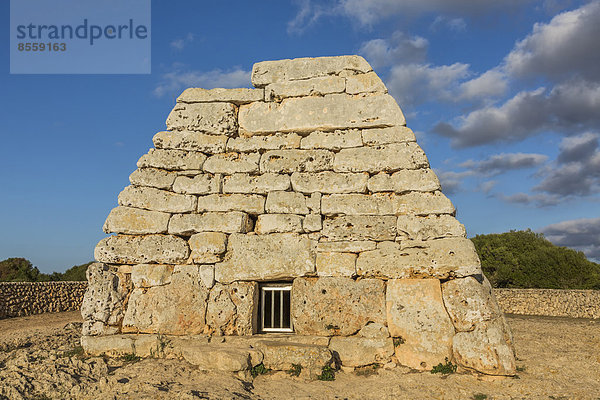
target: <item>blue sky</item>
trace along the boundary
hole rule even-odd
[[[313,56],[361,54],[370,62],[398,102],[442,183],[469,235],[529,228],[545,233],[549,240],[584,251],[590,257],[600,260],[600,39],[600,1],[516,0],[503,1],[441,0],[230,1],[226,2],[156,0],[152,2],[152,74],[143,75],[9,75],[9,29],[1,29],[0,112],[2,119],[2,144],[0,148],[0,219],[2,227],[0,258],[27,257],[44,272],[57,271],[91,260],[96,243],[105,236],[100,228],[140,157],[152,146],[152,136],[165,128],[165,120],[180,92],[187,87],[249,87],[252,63],[264,60]],[[8,27],[9,2],[3,0],[0,11]]]

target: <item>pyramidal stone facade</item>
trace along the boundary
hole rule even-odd
[[[334,362],[348,368],[377,363],[427,370],[447,359],[465,369],[493,375],[514,375],[515,361],[510,331],[497,304],[473,245],[455,216],[455,208],[446,196],[399,108],[369,64],[359,55],[259,62],[252,67],[252,89],[186,89],[167,118],[167,129],[153,137],[154,148],[142,156],[104,226],[104,232],[115,234],[100,241],[95,250],[96,263],[88,269],[89,286],[82,309],[84,320],[82,344],[89,353],[130,353],[182,357],[197,365],[226,359],[215,368],[241,371],[261,362],[271,369],[287,369],[294,363],[314,368]]]

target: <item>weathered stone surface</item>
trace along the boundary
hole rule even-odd
[[[167,191],[154,188],[142,187],[128,186],[119,194],[118,199],[119,206],[131,207],[149,210],[167,212],[173,213],[194,211],[196,207],[196,197],[189,195],[177,194]]]
[[[171,278],[174,266],[173,265],[155,264],[140,264],[132,266],[131,279],[135,288],[142,288],[165,285],[171,282]]]
[[[403,195],[398,195],[391,193],[376,193],[371,195],[359,194],[338,194],[324,195],[321,201],[321,213],[325,215],[398,215],[412,214],[417,215],[442,214],[453,214],[455,209],[449,199],[440,192],[430,193],[411,192]]]
[[[223,193],[245,193],[266,194],[271,191],[284,191],[290,188],[290,178],[288,175],[278,174],[264,174],[256,176],[252,176],[247,174],[233,174],[233,175],[225,177],[223,181]]]
[[[170,214],[156,211],[150,211],[127,207],[120,206],[112,209],[104,224],[103,229],[105,233],[145,234],[154,233],[166,233]]]
[[[238,88],[230,89],[220,88],[216,88],[208,90],[201,88],[187,88],[177,99],[177,103],[200,103],[223,102],[232,103],[238,105],[263,100],[264,96],[264,90],[260,89]]]
[[[199,267],[199,271],[200,277],[205,286],[210,289],[214,286],[215,282],[215,280],[214,265],[200,265]]]
[[[369,176],[367,172],[359,173],[338,173],[330,171],[315,173],[308,173],[296,172],[292,174],[291,179],[292,186],[295,191],[306,193],[312,193],[316,192],[327,193],[365,193]]]
[[[198,266],[179,265],[174,268],[170,284],[143,289],[139,288],[133,290],[130,296],[123,321],[123,332],[159,333],[164,334],[182,335],[186,334],[190,335],[203,333],[205,326],[206,301],[208,297],[208,290],[201,282]]]
[[[153,235],[140,236],[124,235],[111,236],[101,240],[96,247],[94,253],[95,259],[100,262],[116,264],[138,264],[151,263],[176,264],[185,261],[189,254],[189,249],[186,241],[178,237],[169,235]]]
[[[374,240],[378,241],[387,240],[394,240],[396,236],[396,217],[392,216],[343,216],[330,218],[326,218],[323,222],[323,235],[330,241],[353,241]]]
[[[129,177],[130,182],[132,185],[141,186],[154,187],[160,189],[170,189],[172,186],[177,176],[177,173],[170,171],[162,170],[154,168],[142,168],[134,171]]]
[[[480,262],[472,242],[465,238],[445,238],[430,241],[407,243],[405,248],[397,248],[393,246],[387,246],[371,251],[362,252],[357,259],[357,272],[359,276],[387,278],[432,277],[443,279],[451,277],[462,277],[481,273]]]
[[[374,279],[364,279],[356,281],[351,278],[341,277],[321,277],[319,278],[298,278],[294,280],[292,290],[292,317],[296,333],[303,335],[315,335],[328,336],[337,335],[346,336],[353,335],[369,322],[385,323],[385,290],[383,281]]]
[[[380,128],[362,129],[362,138],[364,145],[371,146],[378,146],[392,143],[413,142],[416,140],[413,131],[405,126],[396,126],[392,127]]]
[[[373,250],[377,249],[377,242],[371,241],[339,241],[335,242],[319,242],[317,246],[317,251],[322,252],[347,252],[356,253],[364,251]]]
[[[204,212],[217,212],[240,211],[252,214],[260,214],[265,212],[265,197],[260,195],[250,194],[237,194],[216,194],[205,196],[200,196],[198,199],[198,206],[197,211],[201,213]]]
[[[255,136],[248,138],[244,137],[230,138],[227,143],[227,151],[248,152],[267,150],[295,149],[300,148],[301,137],[294,133],[278,133],[273,135],[263,136]]]
[[[199,345],[186,346],[182,348],[182,355],[185,360],[191,364],[197,366],[199,370],[209,371],[236,372],[245,371],[262,361],[262,355],[259,351],[249,348],[234,348],[230,346],[211,343],[206,345]],[[255,365],[252,360],[257,360]]]
[[[173,185],[173,191],[177,193],[192,194],[199,194],[218,193],[221,191],[222,179],[222,175],[218,174],[213,175],[211,174],[199,174],[193,177],[183,176],[177,177]]]
[[[391,336],[402,338],[403,343],[396,347],[395,354],[398,360],[402,364],[415,369],[424,370],[430,369],[439,363],[445,363],[445,358],[451,359],[452,349],[452,339],[454,335],[454,328],[443,305],[440,283],[437,279],[396,279],[388,281],[386,296],[386,304],[388,328]]]
[[[221,153],[225,151],[227,140],[227,136],[221,135],[212,135],[194,131],[163,131],[157,133],[152,140],[157,149],[173,149],[194,151],[212,154]]]
[[[288,232],[294,232],[299,233],[303,232],[302,223],[302,217],[292,214],[264,214],[258,216],[255,229],[256,233],[261,234],[279,233]]]
[[[122,274],[118,273],[116,268],[99,263],[93,263],[87,268],[86,275],[88,286],[81,307],[81,314],[84,320],[83,327],[83,335],[103,335],[116,333],[117,329],[112,327],[118,326],[123,318],[123,302],[130,289],[130,281]]]
[[[501,313],[493,293],[492,288],[488,280],[482,274],[479,280],[471,276],[447,281],[442,286],[442,292],[445,306],[457,331],[459,332],[472,331],[479,323],[489,321],[500,317]]]
[[[441,189],[439,181],[434,172],[430,169],[419,169],[415,170],[400,170],[392,174],[380,173],[371,177],[368,182],[368,189],[372,192],[392,191],[398,193],[402,193],[412,191],[431,192],[436,191]]]
[[[257,343],[257,348],[264,354],[263,363],[266,368],[275,370],[288,371],[293,367],[293,364],[300,365],[305,369],[314,372],[321,372],[322,367],[331,363],[332,359],[332,352],[325,346],[308,343],[296,343],[287,341],[269,340],[262,340]]]
[[[364,171],[373,173],[382,172],[393,172],[402,169],[410,169],[427,168],[429,164],[423,150],[414,142],[409,142],[405,143],[395,143],[372,147],[366,147],[343,149],[338,152],[335,156],[333,170],[337,172],[362,172]]]
[[[450,215],[432,215],[426,216],[402,215],[398,217],[397,227],[398,235],[401,239],[414,240],[425,240],[449,237],[466,237],[466,232],[464,226],[458,222],[456,218]]]
[[[303,230],[306,232],[313,232],[320,231],[322,228],[322,218],[320,214],[310,214],[303,218],[302,224]]]
[[[221,335],[252,335],[253,331],[253,326],[256,326],[256,308],[254,306],[258,301],[258,284],[255,282],[235,282],[229,285],[215,284],[210,293],[207,307],[206,322],[209,330],[212,334]]]
[[[306,204],[306,199],[301,193],[282,191],[273,191],[268,194],[265,206],[266,212],[271,213],[307,214],[310,212]]]
[[[358,129],[352,129],[350,130],[337,130],[333,132],[314,132],[303,138],[302,138],[300,146],[303,149],[323,149],[338,150],[345,148],[359,147],[363,145],[361,133]]]
[[[204,132],[210,134],[231,136],[237,133],[238,125],[236,115],[237,107],[230,103],[197,103],[191,104],[177,103],[169,115],[166,122],[168,131],[181,131],[183,130]]]
[[[346,92],[350,94],[369,93],[376,92],[383,93],[387,93],[387,89],[381,80],[374,71],[366,73],[353,75],[346,77]]]
[[[113,356],[121,356],[135,353],[134,339],[128,335],[91,336],[81,336],[81,344],[86,353],[91,356],[98,356],[102,355]]]
[[[485,374],[496,375],[516,375],[516,364],[514,350],[512,346],[508,327],[502,317],[494,320],[479,324],[472,332],[459,332],[454,336],[453,345],[453,351],[454,357],[457,363],[462,366]]]
[[[366,325],[359,331],[358,336],[365,338],[386,338],[390,337],[387,327],[381,324],[377,323],[370,323]]]
[[[265,101],[279,101],[285,98],[291,97],[310,96],[321,96],[326,94],[341,93],[345,91],[346,82],[343,77],[333,76],[320,77],[294,81],[279,82],[270,84],[265,87]]]
[[[343,72],[354,74],[370,72],[372,69],[363,57],[354,55],[350,56],[309,58],[301,58],[271,61],[267,61],[255,63],[253,67],[251,80],[254,87],[263,87],[270,83],[278,82],[299,80],[322,76],[337,75]]]
[[[317,172],[330,169],[333,163],[334,155],[330,151],[324,150],[272,150],[265,153],[261,156],[260,163],[260,173],[282,173],[305,172]]]
[[[208,264],[221,261],[222,255],[226,251],[227,235],[220,232],[201,232],[191,236],[188,242],[191,252],[191,258],[194,263],[199,264]],[[213,286],[205,283],[208,288]],[[214,278],[214,271],[213,273],[213,280]]]
[[[375,338],[353,337],[332,337],[329,345],[330,349],[338,354],[343,366],[352,367],[356,367],[378,363],[385,363],[389,361],[394,352],[393,342],[391,338]]]
[[[290,233],[280,233],[268,235],[250,235],[232,234],[229,238],[227,255],[224,262],[215,265],[215,275],[218,282],[227,283],[239,280],[255,280],[262,281],[266,280],[287,279],[314,273],[315,269],[315,254],[313,242],[304,236]]]
[[[244,233],[252,230],[252,222],[246,213],[233,211],[231,212],[208,212],[201,214],[176,214],[172,216],[169,225],[169,233],[179,235],[190,235],[201,232],[222,232],[229,233],[240,232]]]
[[[353,253],[329,252],[318,252],[316,258],[316,268],[318,276],[334,276],[351,277],[356,275],[356,267],[355,269],[357,255]]]
[[[240,106],[238,117],[240,134],[247,137],[277,132],[310,132],[319,130],[328,131],[339,129],[382,127],[405,125],[405,117],[393,98],[387,94],[363,97],[355,97],[344,94],[333,94],[322,97],[306,97],[285,99],[280,103],[262,103],[258,102]]]
[[[312,192],[309,197],[306,198],[306,204],[309,209],[311,213],[318,214],[320,214],[320,210],[321,198],[322,197],[321,193],[316,192]]]
[[[259,153],[237,153],[234,152],[230,153],[226,153],[210,156],[205,162],[203,166],[204,170],[211,173],[221,173],[225,174],[242,173],[257,173],[259,169],[258,164],[261,157]]]
[[[201,169],[206,157],[203,153],[179,150],[161,149],[150,149],[148,153],[144,155],[138,160],[137,165],[138,168],[152,167],[167,170],[197,170]]]

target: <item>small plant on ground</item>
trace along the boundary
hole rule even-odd
[[[397,347],[405,343],[405,342],[404,338],[400,337],[394,337],[393,339],[393,343],[394,347]]]
[[[292,376],[296,376],[296,377],[300,376],[302,370],[302,366],[299,364],[292,364],[292,368],[287,372]]]
[[[475,400],[484,400],[488,399],[488,396],[485,394],[481,393],[477,393],[473,395],[472,399]]]
[[[156,345],[156,349],[151,348],[150,351],[150,357],[153,358],[160,358],[165,356],[165,349],[169,346],[171,345],[171,340],[167,338],[163,335],[162,334],[158,334],[158,344]]]
[[[445,364],[439,363],[436,367],[435,365],[431,371],[432,374],[439,373],[443,374],[444,375],[448,374],[455,373],[457,369],[457,365],[452,364],[448,359],[446,356],[445,360]]]
[[[129,354],[125,354],[120,357],[121,360],[126,362],[131,363],[139,361],[142,358],[132,353],[127,353]]]
[[[322,369],[322,370],[321,374],[317,376],[317,379],[323,381],[331,381],[335,380],[335,370],[328,365],[325,365]]]
[[[267,373],[271,370],[265,367],[263,363],[261,363],[257,365],[253,367],[252,366],[251,373],[252,377],[255,378],[259,375],[262,375]]]
[[[361,376],[370,376],[376,374],[378,369],[382,366],[378,363],[366,366],[355,369],[355,371],[356,375]]]

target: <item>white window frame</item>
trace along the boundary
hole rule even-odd
[[[291,290],[292,286],[291,282],[284,282],[282,283],[266,283],[260,285],[260,299],[261,309],[259,314],[260,318],[260,331],[266,333],[271,333],[275,332],[282,333],[294,333],[291,315]],[[275,328],[264,328],[265,316],[265,291],[272,291],[271,300],[271,321],[274,321],[275,309],[275,299],[274,292],[280,292],[280,309],[278,310],[280,314],[280,325],[282,325],[284,320],[283,293],[286,291],[290,293],[290,311],[289,309],[290,317],[290,327],[288,328],[283,327]]]

